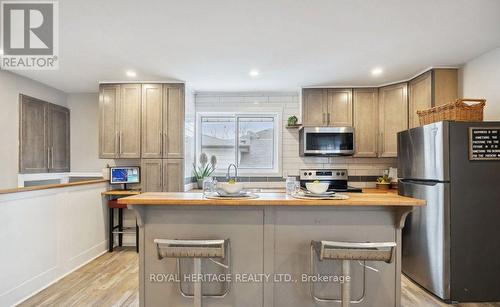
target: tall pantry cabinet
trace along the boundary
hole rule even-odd
[[[141,181],[142,191],[149,192],[172,191],[183,191],[184,181],[184,84],[163,84],[155,83],[153,84],[101,84],[100,89],[100,135],[99,140],[100,158],[115,159],[140,159],[141,169]]]

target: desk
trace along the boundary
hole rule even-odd
[[[107,190],[109,191],[102,192],[101,195],[107,198],[109,226],[108,231],[108,251],[113,253],[114,243],[114,235],[118,233],[118,245],[122,247],[123,235],[125,233],[135,233],[136,237],[136,251],[139,252],[139,228],[136,221],[135,231],[129,231],[123,227],[123,208],[127,209],[127,205],[119,204],[117,200],[120,198],[128,196],[138,195],[142,192],[135,190]],[[118,209],[118,225],[114,225],[114,209]]]

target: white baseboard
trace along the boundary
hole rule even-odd
[[[15,306],[28,299],[34,295],[42,291],[48,287],[97,258],[107,252],[107,240],[106,240],[98,244],[67,260],[67,262],[60,266],[52,268],[45,272],[39,275],[34,277],[12,289],[7,292],[0,295],[0,302],[6,302],[11,301],[17,297],[15,304],[6,303],[11,306]],[[20,300],[19,297],[23,297]]]

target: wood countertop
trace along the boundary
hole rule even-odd
[[[138,195],[128,197],[120,198],[117,203],[131,205],[148,205],[153,206],[162,205],[166,206],[185,205],[208,206],[369,206],[394,207],[421,206],[425,205],[425,201],[418,199],[400,196],[394,193],[341,193],[349,196],[349,199],[343,200],[307,200],[294,198],[284,193],[255,193],[260,197],[255,199],[232,199],[228,200],[222,199],[208,199],[204,197],[202,193],[182,192],[175,193],[171,192],[156,193],[149,192]]]

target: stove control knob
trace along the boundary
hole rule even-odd
[[[304,176],[307,176],[307,172],[304,172]]]
[[[340,172],[337,172],[336,175],[339,176],[340,176]]]
[[[312,173],[310,171],[308,175],[311,176],[312,176]]]
[[[342,172],[341,175],[344,176],[345,174],[345,172]]]

